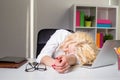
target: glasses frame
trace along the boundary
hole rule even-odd
[[[47,69],[46,65],[43,64],[41,65],[44,65],[44,68],[42,68],[38,67],[42,64],[36,62],[31,62],[33,63],[29,62],[26,66],[25,71],[28,72],[32,72],[36,70],[42,71],[46,71]],[[28,66],[31,66],[29,69]],[[33,70],[32,71],[32,69],[33,69]]]

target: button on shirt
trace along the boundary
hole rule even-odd
[[[64,40],[67,36],[71,34],[72,33],[68,31],[63,29],[59,29],[61,30],[56,30],[56,31],[50,38],[47,42],[43,49],[41,51],[36,60],[39,64],[41,60],[44,56],[49,56],[54,58],[58,56],[59,55],[64,54],[64,52],[60,50],[59,51],[59,46]]]

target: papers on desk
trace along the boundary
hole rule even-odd
[[[9,56],[1,58],[0,59],[0,68],[18,68],[27,62],[27,59],[23,57],[18,57]]]

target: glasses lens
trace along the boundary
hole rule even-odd
[[[43,64],[39,64],[37,68],[39,71],[43,71],[47,70],[46,66]]]
[[[35,70],[35,68],[33,64],[29,63],[26,65],[26,70],[24,71],[29,72],[31,72]]]

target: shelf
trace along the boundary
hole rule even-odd
[[[105,34],[111,34],[113,37],[113,39],[117,39],[117,35],[116,35],[118,23],[118,6],[106,6],[108,5],[104,6],[90,5],[86,5],[74,4],[72,10],[73,8],[72,14],[73,12],[73,25],[72,23],[74,31],[82,31],[89,32],[92,36],[96,43],[97,41],[96,42],[97,38],[97,36],[96,38],[97,33],[102,33],[104,37]],[[81,16],[83,18],[87,15],[90,16],[94,16],[95,19],[92,22],[92,26],[90,27],[86,27],[85,24],[85,19],[82,19],[81,20]],[[83,22],[81,26],[81,21],[82,20],[82,21]],[[97,27],[98,26],[100,27]]]

